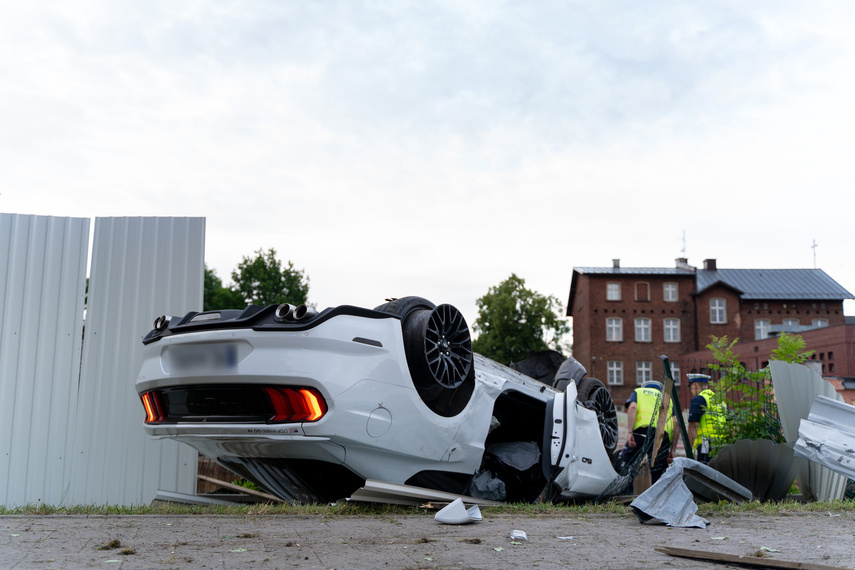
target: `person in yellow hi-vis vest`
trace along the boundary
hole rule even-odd
[[[712,449],[716,448],[716,444],[721,437],[726,419],[727,408],[725,403],[721,401],[709,387],[710,376],[703,374],[687,374],[692,398],[690,405],[688,421],[688,433],[689,439],[692,443],[693,453],[696,460],[706,464],[710,459],[710,453]]]
[[[642,387],[635,389],[626,402],[628,432],[626,445],[622,450],[615,465],[618,471],[633,460],[638,452],[642,449],[649,432],[650,438],[654,437],[654,431],[649,429],[652,425],[655,430],[658,414],[658,409],[662,394],[662,383],[655,381],[648,381]],[[670,403],[662,441],[651,468],[651,481],[656,482],[663,473],[667,467],[672,448],[674,426],[673,403]]]

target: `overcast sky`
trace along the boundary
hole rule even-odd
[[[566,302],[573,266],[610,266],[614,257],[624,266],[673,267],[675,258],[686,256],[694,266],[714,257],[722,268],[819,268],[855,293],[855,241],[851,215],[855,201],[855,1],[601,2],[477,1],[105,1],[0,2],[0,212],[63,216],[202,216],[207,219],[206,262],[226,283],[242,257],[272,247],[310,277],[309,300],[320,308],[348,303],[372,308],[390,296],[418,295],[458,306],[472,324],[477,298],[515,272],[528,287]]]

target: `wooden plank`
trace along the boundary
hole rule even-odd
[[[258,497],[271,502],[276,502],[283,503],[287,502],[275,496],[243,487],[202,475],[197,475],[198,479],[211,483],[223,488]]]
[[[726,564],[734,564],[751,567],[760,568],[792,569],[809,570],[827,570],[838,567],[812,563],[806,563],[774,559],[769,557],[743,556],[707,551],[687,549],[663,546],[658,546],[653,548],[658,552],[673,556]]]

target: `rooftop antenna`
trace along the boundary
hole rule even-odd
[[[816,249],[818,246],[814,238],[811,248],[813,249],[813,251],[814,269],[818,268],[817,267],[816,260]]]
[[[686,231],[684,228],[682,238],[682,242],[681,257],[686,257]]]

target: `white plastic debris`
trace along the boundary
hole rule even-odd
[[[477,504],[467,510],[461,498],[457,498],[448,505],[436,513],[435,520],[441,523],[448,524],[464,524],[481,521],[482,515]]]
[[[525,532],[521,530],[512,530],[510,534],[510,539],[513,540],[522,540],[527,541],[527,536]]]

